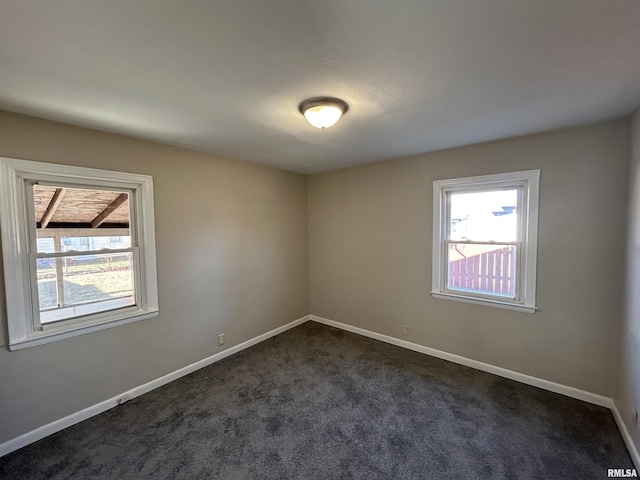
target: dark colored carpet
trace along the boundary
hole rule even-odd
[[[20,479],[480,479],[606,479],[608,468],[634,468],[609,410],[319,324],[309,322],[276,337],[0,459],[0,477]]]

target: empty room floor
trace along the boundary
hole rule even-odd
[[[634,468],[610,410],[313,322],[309,322],[13,453],[0,459],[0,478],[33,479],[373,479],[606,479],[608,468]]]

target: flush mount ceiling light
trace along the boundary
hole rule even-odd
[[[299,110],[305,117],[310,124],[317,128],[325,129],[334,125],[349,108],[346,102],[337,98],[323,97],[315,97],[303,101],[299,106]]]

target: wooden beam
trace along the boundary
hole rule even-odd
[[[40,228],[46,228],[65,195],[66,191],[64,188],[57,188],[45,212],[42,217],[41,222]]]
[[[107,218],[110,215],[128,199],[128,194],[122,193],[94,219],[91,223],[91,228],[96,228],[102,224]]]
[[[55,238],[56,236],[65,237],[99,237],[122,236],[130,236],[130,230],[124,225],[119,228],[105,228],[104,222],[101,229],[91,229],[88,223],[81,226],[85,228],[72,227],[62,228],[56,227],[56,223],[50,221],[48,228],[44,230],[38,229],[37,234],[37,238]]]

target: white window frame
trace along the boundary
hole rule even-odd
[[[432,293],[433,298],[449,300],[507,309],[528,313],[536,313],[536,280],[540,170],[524,171],[433,181],[433,235],[432,258]],[[450,210],[449,197],[451,193],[479,191],[509,188],[518,186],[521,190],[518,203],[518,234],[515,242],[509,242],[517,245],[516,272],[516,295],[513,299],[498,295],[469,292],[447,288],[448,282],[448,262],[447,258],[449,219]],[[502,244],[506,242],[496,242]]]
[[[2,245],[10,350],[18,350],[158,316],[158,304],[152,176],[0,157],[0,227],[2,234]],[[44,325],[40,325],[37,297],[37,280],[35,276],[35,260],[30,260],[30,229],[33,223],[33,199],[28,199],[29,184],[37,181],[65,185],[76,188],[88,188],[125,190],[130,192],[131,228],[135,233],[138,262],[134,262],[136,298],[136,305],[72,318]]]

